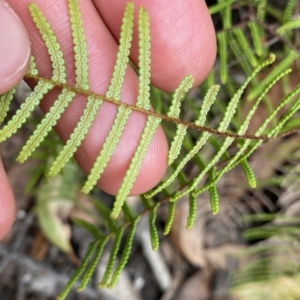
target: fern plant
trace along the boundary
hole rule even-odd
[[[139,43],[139,89],[136,105],[123,104],[120,97],[126,69],[128,65],[133,31],[134,7],[133,3],[128,3],[123,18],[116,62],[110,83],[105,95],[94,94],[90,89],[88,77],[88,56],[80,10],[77,0],[68,0],[70,17],[70,25],[73,38],[75,58],[76,86],[71,86],[67,83],[63,53],[57,39],[42,12],[35,3],[30,3],[28,7],[31,15],[47,47],[53,70],[51,78],[44,78],[40,76],[33,56],[26,78],[36,79],[37,83],[33,91],[13,117],[0,129],[0,141],[4,141],[14,134],[28,119],[31,113],[47,93],[55,87],[62,89],[58,98],[24,145],[17,159],[21,163],[28,159],[53,128],[75,96],[80,94],[86,96],[87,102],[82,116],[70,137],[48,171],[48,176],[55,176],[68,162],[85,138],[97,112],[105,102],[118,107],[115,119],[98,156],[82,189],[82,193],[89,193],[102,175],[119,141],[125,127],[133,111],[147,115],[147,121],[121,186],[111,209],[98,202],[93,204],[108,223],[108,233],[103,233],[95,226],[79,220],[75,222],[91,233],[94,238],[80,266],[74,274],[58,299],[65,299],[72,286],[81,278],[78,290],[82,290],[86,287],[109,240],[113,240],[111,253],[105,273],[99,285],[103,287],[110,287],[115,284],[129,257],[137,225],[141,216],[148,213],[152,246],[155,251],[159,248],[158,232],[155,224],[158,208],[164,204],[168,204],[168,213],[164,233],[168,234],[172,226],[177,201],[185,195],[189,195],[190,208],[186,228],[192,228],[195,219],[197,196],[206,190],[210,193],[212,214],[218,213],[219,202],[217,183],[223,175],[238,165],[242,167],[250,186],[255,187],[255,177],[247,160],[252,153],[264,142],[294,132],[298,127],[284,129],[300,107],[300,98],[294,98],[300,93],[300,85],[288,92],[277,107],[271,107],[268,101],[268,91],[278,82],[290,73],[289,65],[299,57],[289,37],[286,46],[286,57],[260,82],[257,77],[261,70],[274,63],[276,55],[268,53],[263,40],[266,29],[263,25],[267,9],[266,1],[255,1],[252,8],[257,10],[256,18],[246,22],[244,28],[233,26],[231,19],[231,6],[235,1],[220,1],[210,9],[211,14],[220,13],[223,21],[223,29],[217,34],[219,46],[220,80],[225,86],[231,98],[225,108],[217,100],[220,88],[213,73],[209,75],[201,90],[205,92],[198,114],[194,109],[192,120],[179,119],[184,101],[190,104],[187,94],[194,80],[191,75],[185,76],[173,95],[170,105],[161,112],[151,111],[150,60],[150,20],[145,8],[140,6],[138,17]],[[151,191],[140,197],[144,210],[138,214],[127,206],[126,199],[130,192],[135,181],[149,145],[158,127],[163,122],[176,125],[176,134],[172,134],[168,160],[170,171],[164,180]],[[228,75],[229,55],[233,55],[246,75],[244,83],[236,90]],[[247,129],[256,110],[262,101],[269,107],[269,115],[254,134],[247,134]],[[296,27],[298,22],[291,22],[293,7],[297,1],[290,0],[282,16],[278,16],[282,24],[277,28],[278,36]],[[249,100],[256,100],[242,122],[238,121],[236,114],[241,99],[250,85],[251,91],[248,95]],[[5,119],[15,88],[1,97],[0,121]],[[216,129],[209,127],[209,113],[219,105],[224,113]],[[186,164],[192,161],[199,167],[199,173],[190,178],[186,178],[184,171]],[[208,145],[215,145],[216,153],[209,159],[202,158],[201,151]],[[121,257],[116,265],[116,260],[126,228],[128,231]],[[244,33],[248,28],[253,44],[253,49]],[[189,131],[194,131],[195,144],[190,143]],[[278,113],[284,107],[286,111],[282,118],[278,119]],[[235,150],[228,154],[229,147]]]

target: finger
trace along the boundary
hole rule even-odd
[[[90,87],[93,92],[104,95],[107,89],[116,59],[118,45],[104,24],[93,4],[90,0],[80,0],[80,4],[89,56]],[[133,113],[130,117],[122,136],[108,164],[105,172],[100,179],[98,186],[108,193],[114,194],[118,191],[135,150],[138,144],[145,123],[146,117],[140,113]],[[165,135],[160,127],[156,133],[151,143],[135,183],[130,194],[140,194],[150,189],[160,181],[166,170],[167,153],[168,149]],[[114,121],[116,106],[104,102],[86,138],[77,153],[76,158],[85,172],[89,171],[97,156]],[[69,85],[75,85],[72,39],[69,24],[67,7],[59,2],[51,3],[41,0],[35,0],[37,4],[44,13],[48,21],[52,26],[64,53]],[[10,0],[10,4],[14,7],[22,19],[30,33],[32,44],[32,49],[41,75],[47,78],[51,77],[51,66],[47,52],[39,34],[33,23],[26,7],[30,0]],[[78,96],[73,101],[57,125],[56,130],[64,141],[68,139],[83,111],[85,104],[85,97]],[[122,101],[131,104],[135,103],[137,95],[138,77],[130,66],[127,70],[121,96]],[[52,93],[51,97],[46,97],[42,104],[42,110],[47,111],[57,96]]]
[[[29,37],[25,28],[16,13],[11,9],[7,3],[2,0],[0,0],[0,95],[8,91],[20,82],[25,74],[28,67],[30,56],[30,48]]]
[[[15,205],[14,196],[10,185],[7,178],[1,159],[0,160],[0,240],[3,239],[10,229],[13,223],[15,216]]]
[[[149,14],[151,34],[151,82],[156,86],[166,91],[173,92],[183,78],[187,75],[192,74],[195,79],[195,86],[198,85],[206,78],[214,63],[216,54],[216,41],[214,28],[211,18],[204,0],[191,0],[187,1],[183,0],[164,1],[158,0],[149,1],[143,0],[133,0],[137,11],[140,6],[145,6]],[[109,1],[93,0],[103,19],[114,36],[118,41],[120,31],[119,29],[127,0],[113,0]],[[138,55],[138,46],[137,31],[135,31],[131,58],[137,65]],[[134,22],[137,23],[137,17]]]

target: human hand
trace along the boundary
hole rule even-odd
[[[195,86],[203,81],[212,67],[214,62],[216,50],[215,33],[204,0],[175,0],[171,3],[156,1],[134,0],[136,7],[144,5],[149,13],[151,33],[151,80],[154,85],[168,92],[172,92],[186,75],[191,74],[195,77]],[[79,0],[86,37],[89,60],[90,87],[93,92],[100,94],[105,94],[113,69],[116,57],[120,27],[126,1],[122,0],[102,1]],[[146,118],[143,114],[133,113],[130,118],[121,138],[104,173],[98,183],[100,189],[115,195],[120,186],[142,132]],[[150,189],[160,181],[166,171],[168,146],[163,130],[159,127],[151,143],[135,183],[131,191],[131,195],[142,193]],[[62,2],[35,0],[51,25],[61,45],[65,57],[69,85],[75,85],[72,40],[68,18],[67,1]],[[104,103],[101,108],[90,130],[75,156],[84,171],[88,173],[100,151],[114,119],[116,108],[108,103]],[[51,65],[46,49],[36,28],[28,12],[27,5],[31,0],[8,0],[8,2],[19,16],[30,34],[32,49],[41,76],[47,78],[51,77]],[[14,85],[22,76],[26,70],[22,69],[21,76],[9,87],[1,78],[13,75],[16,69],[12,68],[2,71],[2,65],[6,63],[9,50],[3,51],[4,45],[8,44],[21,50],[19,56],[28,46],[28,41],[24,36],[20,37],[22,29],[17,37],[7,36],[1,29],[9,26],[6,20],[2,18],[4,3],[0,0],[0,42],[0,94]],[[6,234],[12,224],[14,216],[14,205],[12,192],[2,166],[0,172],[0,238]],[[66,141],[76,125],[84,109],[86,100],[84,96],[77,96],[66,111],[55,128],[62,140]],[[135,103],[138,90],[138,77],[130,65],[127,70],[121,96],[122,101],[131,104]],[[42,111],[46,112],[57,98],[59,91],[55,90],[46,97],[41,104]],[[137,62],[138,54],[137,37],[135,32],[131,56],[132,62]],[[17,61],[11,61],[11,65],[17,66]],[[23,53],[23,63],[27,56]],[[22,62],[18,61],[20,67]]]

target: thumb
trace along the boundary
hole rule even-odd
[[[25,28],[16,14],[5,1],[0,0],[0,95],[8,91],[18,83],[23,77],[29,65],[30,53],[30,44],[28,35]],[[13,193],[7,178],[7,177],[0,158],[0,240],[7,234],[11,227],[15,216],[15,205]]]
[[[30,58],[30,45],[28,33],[18,16],[4,0],[0,0],[0,95],[6,92],[16,85],[24,76],[28,67]]]

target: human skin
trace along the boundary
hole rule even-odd
[[[135,24],[139,5],[145,6],[149,14],[151,35],[151,80],[152,84],[167,92],[172,92],[186,75],[191,74],[195,77],[195,86],[204,80],[214,63],[216,52],[215,32],[204,0],[174,0],[170,2],[155,0],[135,0]],[[118,45],[119,31],[126,0],[103,1],[99,0],[79,0],[88,51],[90,89],[95,93],[104,94],[108,86],[115,62]],[[0,69],[0,93],[7,91],[20,81],[26,71],[28,58],[29,39],[32,53],[35,56],[40,75],[47,78],[51,78],[51,66],[46,48],[28,12],[27,4],[33,0],[11,0],[7,1],[22,21],[23,28],[16,16],[15,23],[10,19],[10,27],[19,32],[22,41],[9,37],[1,38],[1,23],[8,12],[3,12],[9,7],[0,0],[0,59],[0,66],[8,64],[5,58],[15,48],[21,49],[18,59],[12,60],[7,68],[7,74]],[[99,188],[115,196],[121,184],[143,129],[146,118],[143,114],[134,112],[130,117],[123,134],[98,184]],[[168,146],[163,130],[159,127],[151,143],[131,192],[131,195],[141,194],[156,185],[163,177],[166,171]],[[34,0],[43,12],[58,39],[65,57],[68,85],[75,85],[73,50],[67,6],[67,1],[52,1]],[[115,106],[104,102],[90,130],[75,156],[83,170],[88,173],[100,151],[113,122],[116,110]],[[1,163],[0,168],[0,239],[4,237],[13,223],[15,206],[12,192]],[[68,139],[82,114],[86,101],[85,96],[77,96],[65,112],[55,128],[64,142]],[[121,94],[122,101],[131,104],[135,103],[138,91],[138,78],[132,67],[128,66]],[[42,111],[47,112],[57,97],[59,90],[54,90],[47,95],[41,104]],[[136,64],[138,59],[137,33],[135,28],[131,59]],[[6,43],[11,44],[11,49],[3,49]],[[2,79],[10,76],[9,84]],[[24,26],[30,34],[28,39]],[[35,84],[29,81],[30,86]]]

